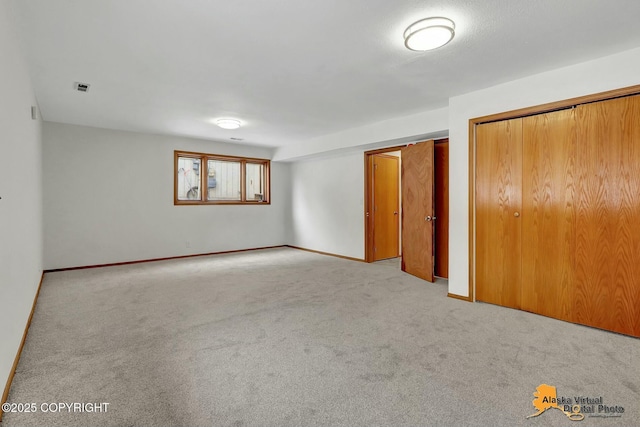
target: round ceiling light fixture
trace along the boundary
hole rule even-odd
[[[432,17],[417,21],[408,27],[404,33],[405,45],[408,49],[416,51],[426,51],[438,48],[445,45],[453,39],[455,32],[455,25],[453,21],[447,18],[441,17]]]
[[[241,122],[239,120],[235,119],[226,118],[222,118],[215,121],[215,124],[224,129],[237,129],[241,126]]]

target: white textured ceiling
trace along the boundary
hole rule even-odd
[[[389,0],[13,0],[42,117],[50,121],[145,132],[180,135],[227,141],[232,137],[244,138],[243,143],[284,146],[368,123],[446,106],[450,97],[536,73],[640,46],[640,0],[443,0],[437,1]],[[403,47],[402,31],[412,22],[428,16],[448,16],[457,24],[455,40],[439,50],[419,54]],[[238,117],[245,125],[236,131],[219,129],[209,120],[220,117]],[[74,92],[75,80],[92,84],[89,93]]]

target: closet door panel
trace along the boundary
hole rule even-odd
[[[520,221],[522,174],[522,118],[481,124],[476,126],[476,300],[514,308],[520,308],[521,259],[521,226]]]
[[[572,320],[573,253],[575,249],[574,223],[575,219],[575,197],[576,137],[575,108],[523,118],[523,178],[522,237],[523,241],[522,256],[522,309],[563,320]]]
[[[640,95],[578,106],[578,150],[577,163],[579,174],[577,188],[576,247],[576,279],[574,309],[576,322],[635,336],[640,336]]]

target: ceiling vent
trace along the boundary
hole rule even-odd
[[[88,92],[90,85],[90,84],[78,82],[75,82],[74,87],[77,91],[82,92]]]
[[[236,141],[241,141],[245,139],[243,138],[231,137],[230,139]]]

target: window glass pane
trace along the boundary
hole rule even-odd
[[[265,201],[264,182],[264,164],[246,163],[246,200],[251,201]]]
[[[240,162],[217,160],[208,160],[208,174],[207,178],[208,186],[208,200],[224,200],[241,201],[240,172]]]
[[[200,173],[201,159],[188,157],[178,157],[178,165],[177,178],[178,182],[177,187],[177,192],[178,200],[201,200],[199,188],[200,180]]]

